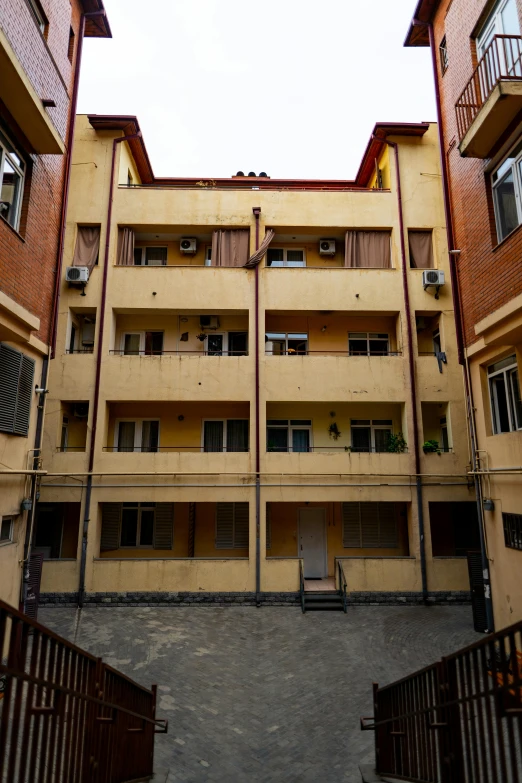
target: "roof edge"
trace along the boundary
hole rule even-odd
[[[85,21],[85,37],[112,38],[112,33],[104,6],[103,0],[81,0],[81,4],[84,14],[102,11],[101,15],[91,18],[87,17]]]
[[[430,47],[429,35],[425,25],[431,23],[441,0],[418,0],[404,43],[404,47]]]

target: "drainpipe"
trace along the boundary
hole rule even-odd
[[[260,607],[260,513],[261,507],[260,496],[261,492],[260,483],[260,394],[259,365],[259,263],[255,268],[255,444],[256,460],[255,464],[256,480],[256,606]],[[254,207],[253,212],[255,219],[255,246],[256,252],[259,248],[260,240],[260,231],[259,220],[261,211],[261,207]]]
[[[93,405],[93,413],[89,454],[88,472],[92,474],[94,462],[99,400],[103,340],[109,259],[109,247],[110,243],[116,155],[117,145],[121,143],[132,139],[141,137],[141,132],[113,139],[112,157],[110,178],[105,247],[99,325],[97,347],[95,382]],[[87,482],[83,526],[78,601],[78,606],[83,608],[85,592],[85,577],[88,531],[92,489],[92,475],[88,475]]]
[[[477,444],[474,401],[468,362],[464,345],[464,333],[458,272],[453,255],[450,251],[449,258],[450,275],[452,286],[452,293],[455,317],[459,364],[463,365],[463,370],[472,466],[473,467],[479,525],[480,546],[488,631],[494,632],[494,619],[489,566],[485,534],[485,524],[481,481],[477,472],[480,467],[477,452]],[[455,248],[447,161],[444,151],[444,133],[434,34],[433,25],[414,20],[415,25],[428,27],[431,53],[436,103],[440,155],[448,248],[451,252]]]
[[[420,470],[419,427],[418,421],[417,400],[413,344],[412,323],[408,283],[408,275],[407,271],[402,198],[398,144],[374,135],[373,138],[380,142],[384,142],[394,150],[395,159],[400,237],[402,268],[402,276],[405,308],[408,348],[408,362],[410,379],[415,466],[417,503],[418,507],[420,550],[421,575],[423,599],[426,603],[428,595],[425,546],[425,534],[421,471]]]
[[[86,20],[97,17],[106,16],[105,10],[81,14],[72,94],[71,99],[69,124],[66,145],[66,156],[59,236],[59,242],[55,272],[55,277],[53,303],[53,309],[50,328],[51,360],[55,357],[57,334],[58,311],[59,305],[61,276],[63,261],[66,221],[70,183],[70,178],[75,125],[80,73]]]

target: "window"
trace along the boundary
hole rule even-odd
[[[62,419],[62,425],[60,441],[60,451],[63,452],[67,451],[68,441],[69,418],[64,416]]]
[[[25,163],[23,159],[4,135],[0,132],[0,215],[17,231],[19,226],[25,171]]]
[[[278,267],[305,267],[305,251],[302,249],[286,249],[270,248],[267,250],[266,263],[267,266]]]
[[[96,317],[96,313],[82,315],[77,313],[71,313],[71,325],[67,353],[92,353],[94,348]]]
[[[133,177],[131,172],[129,168],[128,170],[127,175],[127,187],[131,187],[133,184]]]
[[[448,68],[448,56],[446,40],[446,36],[444,36],[439,46],[439,50],[442,76]]]
[[[349,356],[370,355],[389,355],[389,335],[384,333],[349,333]]]
[[[205,266],[210,267],[212,264],[212,248],[213,247],[209,246],[205,248]]]
[[[505,546],[509,548],[520,550],[522,551],[522,514],[504,513],[502,514],[503,520]]]
[[[216,503],[216,530],[215,549],[241,549],[248,548],[249,542],[249,506],[248,502],[243,502],[239,503]]]
[[[444,452],[448,452],[450,451],[448,431],[447,420],[447,416],[440,417],[440,438],[441,450]]]
[[[343,547],[348,548],[398,548],[398,531],[395,504],[383,502],[344,502],[342,506],[343,530]]]
[[[122,339],[120,353],[124,355],[136,355],[155,356],[163,354],[163,344],[164,332],[145,331],[143,332],[127,333],[123,334]]]
[[[226,355],[231,356],[248,355],[248,332],[214,333],[207,334],[206,349],[207,356],[219,356]]]
[[[499,243],[522,222],[522,206],[521,202],[522,188],[522,142],[519,142],[493,172],[492,177],[492,187],[495,217],[498,239]]]
[[[433,241],[432,230],[408,230],[408,238],[410,261],[410,267],[413,268],[425,269],[434,267],[433,250]]]
[[[493,430],[494,434],[498,434],[522,429],[522,405],[516,356],[512,355],[494,364],[488,368],[488,374]]]
[[[131,547],[152,547],[153,542],[155,507],[155,503],[123,503],[122,507],[120,541],[120,547],[124,548]]]
[[[429,525],[432,547],[432,553],[434,557],[465,557],[468,551],[480,549],[479,524],[476,502],[433,502],[429,501]]]
[[[284,452],[305,453],[312,450],[312,420],[282,420],[274,419],[272,420],[267,420],[267,451],[272,452]]]
[[[159,445],[159,420],[150,420],[144,419],[135,421],[127,420],[117,420],[115,424],[115,437],[114,450],[121,452],[140,452],[144,453],[157,452]]]
[[[268,332],[265,336],[265,353],[268,355],[306,355],[308,346],[308,335],[305,333],[274,333]]]
[[[115,550],[121,548],[151,548],[163,550],[173,549],[174,503],[134,502],[126,503],[102,503],[102,520],[100,546],[101,551]]]
[[[68,58],[71,63],[73,62],[74,54],[75,35],[73,30],[71,26],[69,34],[68,53]]]
[[[387,452],[391,435],[393,431],[391,420],[361,420],[351,419],[351,450],[355,452],[375,452],[380,453]]]
[[[517,9],[516,4],[516,0],[499,0],[488,17],[476,39],[477,56],[480,60],[491,43],[495,35],[520,35],[520,29]]]
[[[32,400],[34,393],[34,387],[33,383],[35,362],[20,352],[0,342],[0,431],[26,437],[28,433]]]
[[[134,249],[134,265],[162,266],[167,264],[167,247],[138,247]]]
[[[203,448],[204,452],[247,452],[249,447],[249,421],[245,419],[234,420],[232,419],[226,420],[203,420]]]
[[[45,34],[48,23],[40,4],[37,0],[28,0],[28,4],[34,20],[42,33]]]
[[[6,543],[12,541],[13,533],[13,527],[14,521],[13,517],[9,516],[9,517],[6,516],[1,518],[0,535],[0,544]]]
[[[440,331],[438,328],[432,332],[433,350],[436,355],[442,353],[441,340]]]

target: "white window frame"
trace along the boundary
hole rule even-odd
[[[300,451],[293,452],[293,430],[309,430],[309,442],[308,446],[309,452],[313,452],[313,420],[306,419],[306,421],[310,421],[310,425],[291,425],[290,422],[294,420],[272,419],[274,421],[287,421],[286,425],[280,424],[268,424],[269,418],[266,425],[267,433],[267,443],[266,448],[268,453],[269,450],[268,445],[268,429],[286,429],[288,432],[288,436],[287,443],[288,441],[287,451],[283,452],[276,450],[272,453],[308,453]]]
[[[149,417],[151,418],[119,418],[115,420],[114,431],[114,452],[121,453],[138,453],[143,454],[154,453],[158,453],[160,448],[161,423],[159,418]],[[144,451],[142,445],[143,423],[149,421],[158,421],[158,440],[157,451]],[[135,423],[134,443],[134,447],[132,452],[119,452],[119,424],[124,422],[131,422]]]
[[[284,248],[275,246],[271,246],[269,250],[279,250],[283,251],[283,260],[280,266],[274,266],[268,264],[268,254],[266,260],[265,265],[270,268],[301,268],[306,267],[307,263],[306,254],[306,248],[302,247],[296,247]],[[288,265],[287,259],[287,255],[288,251],[301,251],[303,254],[303,263],[299,266],[295,266],[296,262],[291,262],[291,266]]]
[[[25,185],[25,162],[22,155],[18,151],[16,147],[4,132],[0,130],[0,193],[2,185],[6,158],[20,178],[20,184],[14,211],[14,218],[12,222],[6,218],[2,218],[17,232],[19,227],[22,204]],[[23,167],[18,163],[13,156],[17,156],[23,164]]]
[[[206,345],[204,345],[204,352],[206,356],[224,356],[228,355],[228,332],[217,332],[212,331],[207,333],[207,338]],[[210,353],[208,347],[208,338],[212,336],[220,336],[223,338],[222,349],[221,354],[217,353]]]
[[[205,422],[214,422],[218,421],[223,423],[223,440],[222,453],[249,453],[250,447],[248,444],[246,451],[228,452],[227,443],[227,434],[228,436],[227,428],[229,419],[219,418],[206,418],[202,419],[201,438],[201,449],[202,453],[220,453],[222,452],[205,452]],[[242,417],[232,418],[231,416],[230,420],[235,421],[244,421],[249,422],[249,419]],[[248,442],[250,442],[250,432],[249,434]]]
[[[444,452],[446,449],[448,452],[452,450],[452,447],[450,441],[450,433],[448,423],[448,418],[447,414],[439,418],[440,430],[440,441],[439,441],[441,449]],[[444,431],[446,433],[447,449],[444,448],[444,439],[443,435]]]
[[[62,416],[62,423],[60,433],[60,452],[67,452],[68,448],[69,424],[69,416]]]
[[[441,68],[441,74],[444,75],[449,65],[447,44],[446,35],[444,35],[439,45],[439,52]]]
[[[285,343],[284,356],[294,355],[301,356],[308,355],[309,349],[309,334],[302,332],[281,332],[273,331],[271,332],[265,331],[265,346],[267,342],[273,342],[273,340],[267,339],[269,334],[282,335],[283,338],[279,337],[275,339],[284,339]],[[288,342],[290,338],[292,340],[301,339],[300,337],[295,337],[295,335],[306,335],[306,351],[299,353],[289,353]],[[273,356],[278,354],[274,354],[274,352],[268,352],[265,347],[265,355]]]
[[[141,257],[142,261],[140,266],[151,266],[155,267],[168,265],[168,246],[156,245],[147,245],[143,246],[135,247],[135,251],[140,249],[142,252]],[[167,256],[164,263],[156,263],[150,264],[146,262],[146,249],[165,249],[167,252]],[[134,266],[138,264],[133,263]]]
[[[501,237],[501,224],[496,191],[511,171],[513,174],[513,183],[515,194],[515,199],[518,222],[519,227],[522,223],[522,141],[520,137],[503,157],[499,164],[494,168],[491,174],[491,185],[495,218],[497,237],[499,243],[503,241],[509,234]],[[493,179],[507,163],[510,157],[513,157],[512,162],[496,183]],[[516,151],[518,153],[513,156]]]
[[[386,353],[380,354],[375,354],[370,352],[370,340],[378,340],[384,343],[384,338],[379,337],[380,334],[385,334],[385,333],[353,332],[348,332],[348,352],[349,356],[356,356],[360,355],[364,356],[366,354],[352,354],[350,350],[350,339],[357,339],[359,340],[366,339],[367,349],[366,356],[378,356],[382,355],[389,356],[391,352],[390,349],[390,336],[388,332],[386,335]],[[359,337],[351,337],[351,335],[362,335]],[[361,336],[365,334],[365,338]]]
[[[499,0],[499,2],[495,5],[482,26],[476,38],[476,47],[478,61],[483,57],[486,47],[484,47],[484,42],[488,41],[492,35],[501,35],[505,34],[503,24],[502,13],[510,2],[515,3],[515,11],[516,7],[515,0]],[[518,33],[520,36],[520,28]]]
[[[514,390],[512,384],[512,376],[516,373],[520,389],[520,378],[516,356],[515,354],[513,363],[494,372],[490,372],[488,367],[488,386],[493,434],[497,435],[506,434],[506,432],[498,428],[500,421],[498,402],[495,390],[495,385],[492,386],[491,380],[503,374],[506,393],[508,418],[509,422],[509,428],[508,432],[514,432],[522,430],[522,421],[517,422],[516,411],[513,398],[514,394]],[[499,358],[498,362],[494,362],[491,366],[503,360]],[[505,357],[507,359],[512,357]]]
[[[1,517],[0,518],[1,526],[6,522],[10,523],[9,532],[8,538],[0,539],[0,547],[8,544],[13,543],[14,539],[13,534],[15,517],[12,515],[6,515]],[[1,527],[0,528],[1,533]]]
[[[212,266],[212,247],[211,245],[206,245],[208,246],[205,246],[204,264],[207,268]]]
[[[35,22],[39,28],[42,34],[44,35],[47,24],[47,20],[43,15],[38,4],[33,0],[28,0],[28,4],[29,6]]]
[[[376,452],[375,448],[375,432],[378,430],[382,430],[391,431],[392,437],[394,433],[393,420],[388,420],[392,423],[386,425],[382,424],[373,424],[373,422],[378,420],[367,420],[370,424],[359,424],[353,425],[352,423],[355,419],[350,419],[350,448],[356,450],[356,453],[388,453],[386,452]],[[370,429],[370,451],[368,452],[360,450],[356,447],[353,446],[353,441],[352,432],[356,429]]]
[[[117,548],[130,550],[141,549],[154,549],[154,536],[156,521],[156,504],[152,505],[152,502],[146,503],[136,502],[138,503],[125,507],[128,509],[133,508],[137,508],[138,512],[136,539],[137,543],[134,545],[122,545],[121,541],[123,522],[123,512],[125,509],[122,502],[120,518],[120,526],[118,539],[119,547]],[[138,543],[140,538],[141,530],[141,514],[142,510],[154,510],[153,529],[153,539],[152,543],[147,545]]]
[[[143,331],[126,331],[122,333],[120,341],[120,355],[129,356],[136,356],[133,353],[125,354],[125,340],[126,336],[137,335],[140,337],[139,350],[139,356],[161,356],[164,352],[163,348],[161,354],[145,354],[146,334],[148,332],[163,333],[163,345],[165,333],[164,330],[158,329],[148,329]]]

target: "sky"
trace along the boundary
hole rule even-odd
[[[403,48],[403,43],[417,0],[146,0],[104,0],[114,38],[110,39],[85,39],[78,106],[79,113],[137,115],[155,175],[163,176],[228,177],[240,170],[264,172],[275,178],[318,178],[353,179],[375,122],[418,122],[436,119],[429,48]]]

